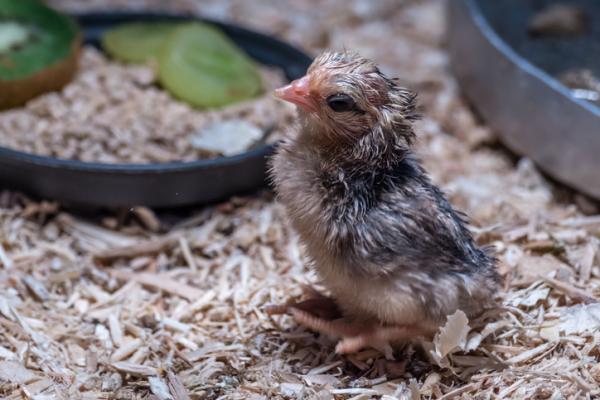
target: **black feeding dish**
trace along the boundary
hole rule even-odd
[[[178,162],[158,164],[103,164],[61,159],[37,155],[0,147],[0,182],[2,186],[20,190],[45,198],[58,200],[68,204],[104,207],[125,207],[140,205],[163,208],[195,204],[204,204],[220,200],[232,195],[252,191],[265,185],[268,158],[274,150],[274,145],[261,145],[246,152],[232,156],[186,162]],[[102,13],[76,16],[85,36],[85,43],[99,47],[100,37],[105,31],[123,23],[137,21],[181,21],[198,20],[216,25],[239,46],[259,63],[281,68],[289,80],[297,79],[304,74],[311,61],[307,54],[277,39],[238,26],[215,21],[180,15],[125,13]]]

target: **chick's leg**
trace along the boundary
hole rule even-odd
[[[298,302],[293,302],[282,305],[275,305],[267,306],[265,310],[269,315],[289,314],[292,308],[304,311],[312,315],[328,320],[336,319],[341,317],[342,313],[333,299],[324,295],[312,287],[307,285],[303,288],[305,300]]]

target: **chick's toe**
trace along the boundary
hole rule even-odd
[[[381,351],[388,358],[392,358],[392,351],[391,344],[413,339],[430,334],[430,331],[417,325],[397,325],[383,326],[375,321],[354,321],[344,318],[340,318],[333,320],[324,319],[302,310],[292,307],[288,311],[294,318],[296,322],[303,326],[312,330],[340,340],[336,346],[336,352],[340,354],[354,353],[364,348],[371,347]]]

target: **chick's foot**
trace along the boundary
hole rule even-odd
[[[385,326],[373,321],[352,321],[342,318],[331,320],[320,318],[308,312],[292,307],[288,311],[298,323],[314,331],[336,338],[341,338],[336,347],[336,353],[343,354],[353,353],[367,347],[371,347],[380,351],[389,359],[393,358],[391,344],[416,338],[427,334],[428,332],[420,327],[415,325],[395,325]]]
[[[381,325],[377,320],[353,320],[345,318],[333,299],[322,294],[311,287],[307,286],[303,289],[308,299],[298,302],[293,302],[283,305],[272,305],[267,307],[265,311],[270,315],[288,314],[292,316],[297,323],[311,330],[331,337],[340,339],[336,346],[336,352],[340,354],[354,353],[364,348],[371,347],[380,351],[389,359],[393,358],[391,343],[406,341],[420,336],[427,335],[429,331],[416,325]]]

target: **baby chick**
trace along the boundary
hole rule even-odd
[[[415,95],[399,86],[381,72],[373,62],[352,53],[325,52],[315,60],[305,76],[276,91],[276,96],[298,106],[299,129],[281,144],[272,161],[271,173],[279,199],[285,206],[289,216],[323,285],[332,294],[330,299],[316,293],[305,302],[270,308],[271,313],[289,312],[300,323],[316,331],[342,338],[337,347],[339,353],[353,352],[367,346],[389,350],[389,343],[431,334],[446,321],[447,316],[460,309],[470,316],[478,314],[491,304],[500,284],[494,258],[488,251],[477,247],[461,215],[453,209],[440,190],[433,185],[411,149],[415,135],[411,126],[415,116]]]

